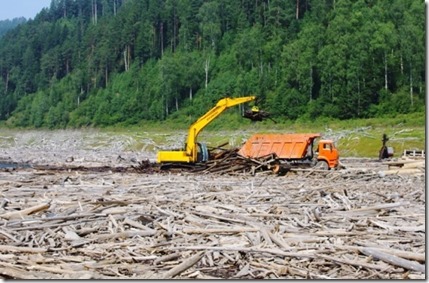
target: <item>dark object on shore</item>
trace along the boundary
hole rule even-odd
[[[382,143],[383,143],[382,147],[379,152],[379,158],[380,160],[385,159],[392,157],[393,157],[394,151],[392,147],[390,147],[386,146],[386,144],[389,139],[386,134],[383,134],[383,136]]]

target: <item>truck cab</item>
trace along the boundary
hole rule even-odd
[[[320,167],[326,169],[331,168],[335,168],[338,166],[339,160],[339,153],[332,140],[325,140],[321,139],[323,140],[319,140],[317,149],[316,151],[317,155],[317,159]]]

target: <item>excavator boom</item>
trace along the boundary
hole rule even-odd
[[[193,146],[196,142],[197,137],[201,130],[205,127],[216,118],[223,112],[228,108],[244,103],[257,99],[255,96],[247,96],[249,97],[231,98],[224,98],[218,101],[218,103],[195,122],[191,125],[188,134],[187,142],[186,151],[188,155],[192,155],[192,150],[196,147]]]
[[[197,162],[197,137],[200,132],[205,127],[227,109],[237,105],[255,100],[257,98],[254,96],[246,96],[248,97],[230,98],[224,98],[218,101],[216,105],[202,116],[195,122],[189,128],[187,140],[184,151],[162,151],[158,152],[157,161],[159,163],[172,162],[176,162],[193,163]]]

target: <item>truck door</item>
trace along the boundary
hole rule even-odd
[[[337,166],[338,164],[338,159],[339,157],[337,149],[335,147],[332,142],[326,141],[320,141],[319,146],[319,154],[318,159],[320,160],[324,160],[328,163],[329,167],[329,168],[333,168]]]

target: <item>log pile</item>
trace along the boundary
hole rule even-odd
[[[232,175],[248,174],[252,175],[265,172],[281,175],[285,174],[290,170],[290,166],[284,165],[280,165],[274,154],[272,154],[258,158],[244,158],[237,153],[240,148],[226,149],[219,147],[210,150],[210,160],[204,163],[190,164],[185,164],[169,163],[160,165],[145,159],[136,165],[130,166],[137,172],[151,174],[157,172],[167,172],[174,173],[185,172],[201,174]]]
[[[285,173],[288,171],[289,167],[284,166],[280,167],[274,154],[269,155],[256,158],[245,158],[239,155],[238,152],[240,148],[224,149],[222,145],[211,150],[210,151],[211,159],[200,168],[192,170],[192,172],[213,173],[222,175],[224,174],[233,175],[245,173],[255,175],[256,173],[269,171],[275,173]]]
[[[425,160],[423,159],[418,159],[402,158],[397,160],[393,161],[384,162],[383,164],[388,166],[388,169],[381,173],[384,175],[389,174],[401,175],[410,174],[416,175],[425,173]]]
[[[142,173],[81,170],[51,170],[24,168],[0,170],[0,278],[11,279],[239,279],[425,279],[425,175],[379,175],[382,163],[372,163],[366,170],[358,169],[362,164],[353,167],[351,162],[345,171],[291,170],[285,178],[270,174],[251,175],[237,170],[234,175],[158,172]],[[228,158],[226,154],[218,160]]]
[[[423,150],[418,150],[414,149],[412,150],[404,150],[402,157],[404,158],[421,159],[425,159],[425,151]]]

